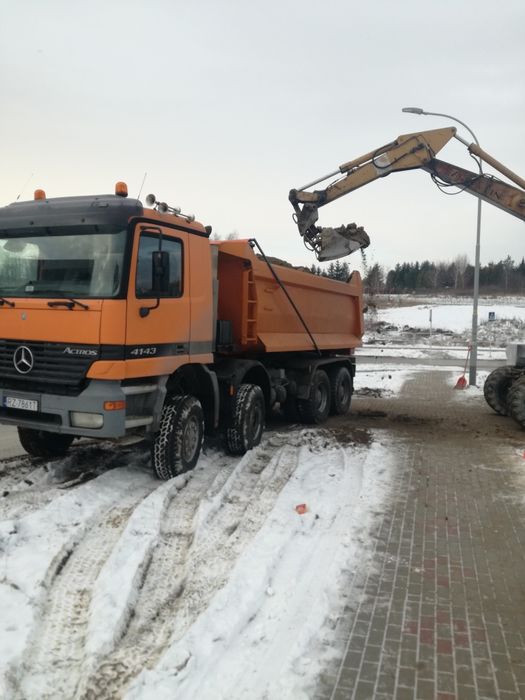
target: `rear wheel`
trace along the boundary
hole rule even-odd
[[[522,376],[513,383],[508,392],[508,410],[510,415],[521,427],[525,428],[525,376]]]
[[[492,409],[498,413],[504,416],[508,415],[507,396],[515,374],[514,368],[509,366],[503,366],[494,370],[488,375],[483,388],[485,400]]]
[[[27,428],[18,427],[18,434],[21,445],[29,455],[45,459],[60,457],[64,456],[67,452],[75,436]]]
[[[330,376],[331,400],[330,413],[334,415],[344,415],[349,411],[350,407],[353,390],[353,383],[351,374],[347,367],[343,366],[337,368]]]
[[[236,455],[242,455],[260,443],[264,429],[265,409],[265,402],[262,390],[259,386],[252,384],[241,384],[233,400],[229,425],[226,430],[226,445],[229,452]]]
[[[198,460],[202,444],[204,428],[203,421],[203,412],[200,402],[194,397],[187,395],[169,397],[163,407],[159,431],[155,437],[152,446],[152,465],[156,474],[160,479],[167,480],[194,468]]]
[[[308,399],[297,399],[297,406],[298,412],[302,422],[308,424],[319,424],[324,422],[328,417],[330,409],[331,401],[330,382],[328,376],[324,370],[317,370],[313,376],[311,384],[310,395]]]

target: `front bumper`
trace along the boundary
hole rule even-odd
[[[139,386],[123,386],[117,381],[91,380],[86,388],[77,396],[68,396],[44,393],[23,392],[0,388],[0,423],[78,436],[106,438],[119,438],[131,431],[157,429],[155,417],[158,412],[157,407],[162,404],[163,394],[162,384],[155,383]],[[103,415],[103,425],[99,428],[76,427],[72,422],[72,413],[88,413]],[[7,397],[37,402],[38,411],[24,410],[6,406]],[[104,406],[106,402],[125,402],[126,408],[115,410],[106,410]]]

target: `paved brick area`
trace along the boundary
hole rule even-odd
[[[325,700],[408,699],[468,700],[478,698],[509,700],[525,697],[525,451],[525,433],[508,418],[499,417],[488,408],[482,398],[465,401],[452,387],[448,372],[421,372],[405,385],[402,395],[385,399],[355,398],[351,420],[356,426],[373,428],[374,436],[393,436],[399,463],[391,500],[378,519],[372,534],[376,547],[366,571],[355,572],[349,593],[350,604],[339,621],[337,633],[343,655],[323,677],[316,696]]]

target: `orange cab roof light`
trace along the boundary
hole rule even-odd
[[[128,188],[126,183],[121,181],[120,181],[116,183],[115,188],[115,195],[123,197],[127,197],[128,195]]]
[[[44,190],[42,189],[36,189],[34,192],[34,200],[45,200],[46,198],[46,194]]]

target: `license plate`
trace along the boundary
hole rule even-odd
[[[7,408],[11,408],[30,411],[38,411],[38,401],[29,399],[7,396],[4,399],[4,406]]]

